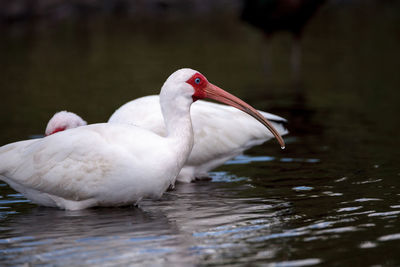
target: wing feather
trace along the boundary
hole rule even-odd
[[[140,156],[144,153],[150,153],[154,150],[143,142],[143,138],[152,138],[152,144],[159,147],[161,138],[157,135],[136,127],[135,136],[127,136],[123,128],[132,127],[124,125],[110,127],[106,124],[97,124],[68,130],[51,135],[44,138],[13,143],[0,148],[0,174],[6,182],[10,181],[25,188],[30,188],[40,192],[46,193],[71,200],[84,200],[94,197],[98,194],[110,192],[118,187],[118,191],[126,185],[127,176],[132,176],[132,173],[124,173],[123,170],[131,170],[133,165],[143,166],[150,163]],[[138,184],[145,185],[145,181],[142,181],[138,172]],[[131,153],[133,147],[137,153]],[[119,179],[118,183],[111,179]],[[115,139],[121,140],[116,144]],[[149,165],[147,169],[152,169]]]

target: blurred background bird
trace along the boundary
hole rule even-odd
[[[268,46],[269,46],[270,37],[275,33],[283,31],[286,31],[292,34],[293,38],[291,57],[291,66],[293,78],[297,80],[300,74],[301,60],[301,47],[300,43],[303,31],[308,22],[314,15],[318,9],[326,0],[244,0],[244,3],[241,18],[251,25],[261,30],[265,38],[265,45],[266,47],[263,52],[264,62],[264,67],[267,73],[270,74],[271,68],[269,50]]]

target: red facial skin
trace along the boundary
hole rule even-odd
[[[205,88],[209,82],[208,81],[202,74],[198,73],[195,73],[190,79],[186,81],[188,84],[192,85],[195,90],[195,92],[192,97],[194,102],[200,99],[206,98],[207,96],[205,90]],[[196,83],[196,79],[200,79],[199,83]]]
[[[51,135],[58,132],[63,131],[67,128],[64,127],[59,127],[57,128],[52,132],[48,135]]]

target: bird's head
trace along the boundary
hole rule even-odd
[[[87,124],[81,117],[74,113],[65,111],[61,111],[54,114],[54,115],[49,121],[46,128],[45,133],[46,136],[68,129],[75,128],[81,126],[83,126]]]
[[[247,113],[256,119],[269,129],[279,142],[282,148],[284,148],[285,144],[282,138],[278,132],[267,119],[266,119],[254,108],[240,99],[213,84],[208,81],[206,77],[199,72],[195,70],[187,68],[177,70],[177,71],[170,75],[166,81],[160,94],[162,97],[168,101],[173,101],[178,105],[182,103],[191,104],[196,100],[208,98],[234,107],[242,111]],[[163,88],[168,88],[167,91]]]

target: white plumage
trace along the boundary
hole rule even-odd
[[[1,170],[2,179],[33,202],[41,205],[58,207],[71,210],[84,208],[92,206],[115,206],[135,203],[144,197],[160,197],[165,190],[173,183],[175,173],[179,172],[179,167],[168,160],[168,156],[174,158],[173,152],[165,144],[166,138],[162,138],[143,129],[127,125],[94,124],[65,131],[37,140],[29,140],[10,144],[0,148]]]
[[[190,116],[190,107],[194,99],[208,97],[231,105],[248,112],[272,131],[282,146],[285,144],[275,129],[251,107],[242,101],[208,82],[206,78],[196,71],[189,69],[181,69],[172,74],[163,85],[160,95],[160,104],[167,131],[165,138],[146,129],[127,124],[109,123],[88,125],[51,135],[41,139],[16,142],[0,147],[0,178],[34,202],[41,205],[73,210],[96,206],[118,206],[136,203],[146,197],[160,197],[169,186],[173,185],[178,174],[186,161],[193,146],[193,133]]]
[[[241,154],[246,150],[256,145],[259,145],[274,137],[271,132],[265,131],[265,127],[251,116],[235,108],[225,105],[199,100],[192,104],[190,112],[193,126],[194,136],[194,145],[191,153],[186,163],[176,179],[181,182],[190,182],[198,178],[207,177],[209,171],[221,165],[228,160],[236,156]],[[151,95],[133,100],[123,105],[113,113],[108,122],[111,123],[126,123],[138,126],[152,131],[162,136],[166,136],[166,132],[160,107],[158,95]],[[284,125],[286,120],[278,116],[263,111],[259,111],[263,116],[271,122],[280,135],[287,134],[287,130]]]
[[[225,162],[241,154],[246,150],[254,146],[259,145],[269,140],[274,137],[271,132],[265,131],[265,127],[249,115],[235,108],[225,105],[199,100],[192,104],[190,112],[193,126],[194,136],[194,146],[186,163],[178,175],[177,180],[181,182],[189,182],[193,181],[197,178],[207,177],[209,171],[221,165]],[[113,113],[108,122],[113,123],[131,124],[143,128],[150,130],[162,136],[166,135],[165,126],[160,106],[160,100],[158,95],[152,95],[143,97],[130,101],[119,108]],[[56,132],[56,125],[67,125],[66,129],[79,126],[75,123],[77,115],[73,113],[67,112],[76,116],[55,116],[61,113],[57,113],[49,122],[46,132]],[[287,134],[287,130],[284,125],[287,121],[283,118],[267,112],[259,111],[268,121],[269,119],[281,136]],[[52,122],[55,118],[58,124]]]

